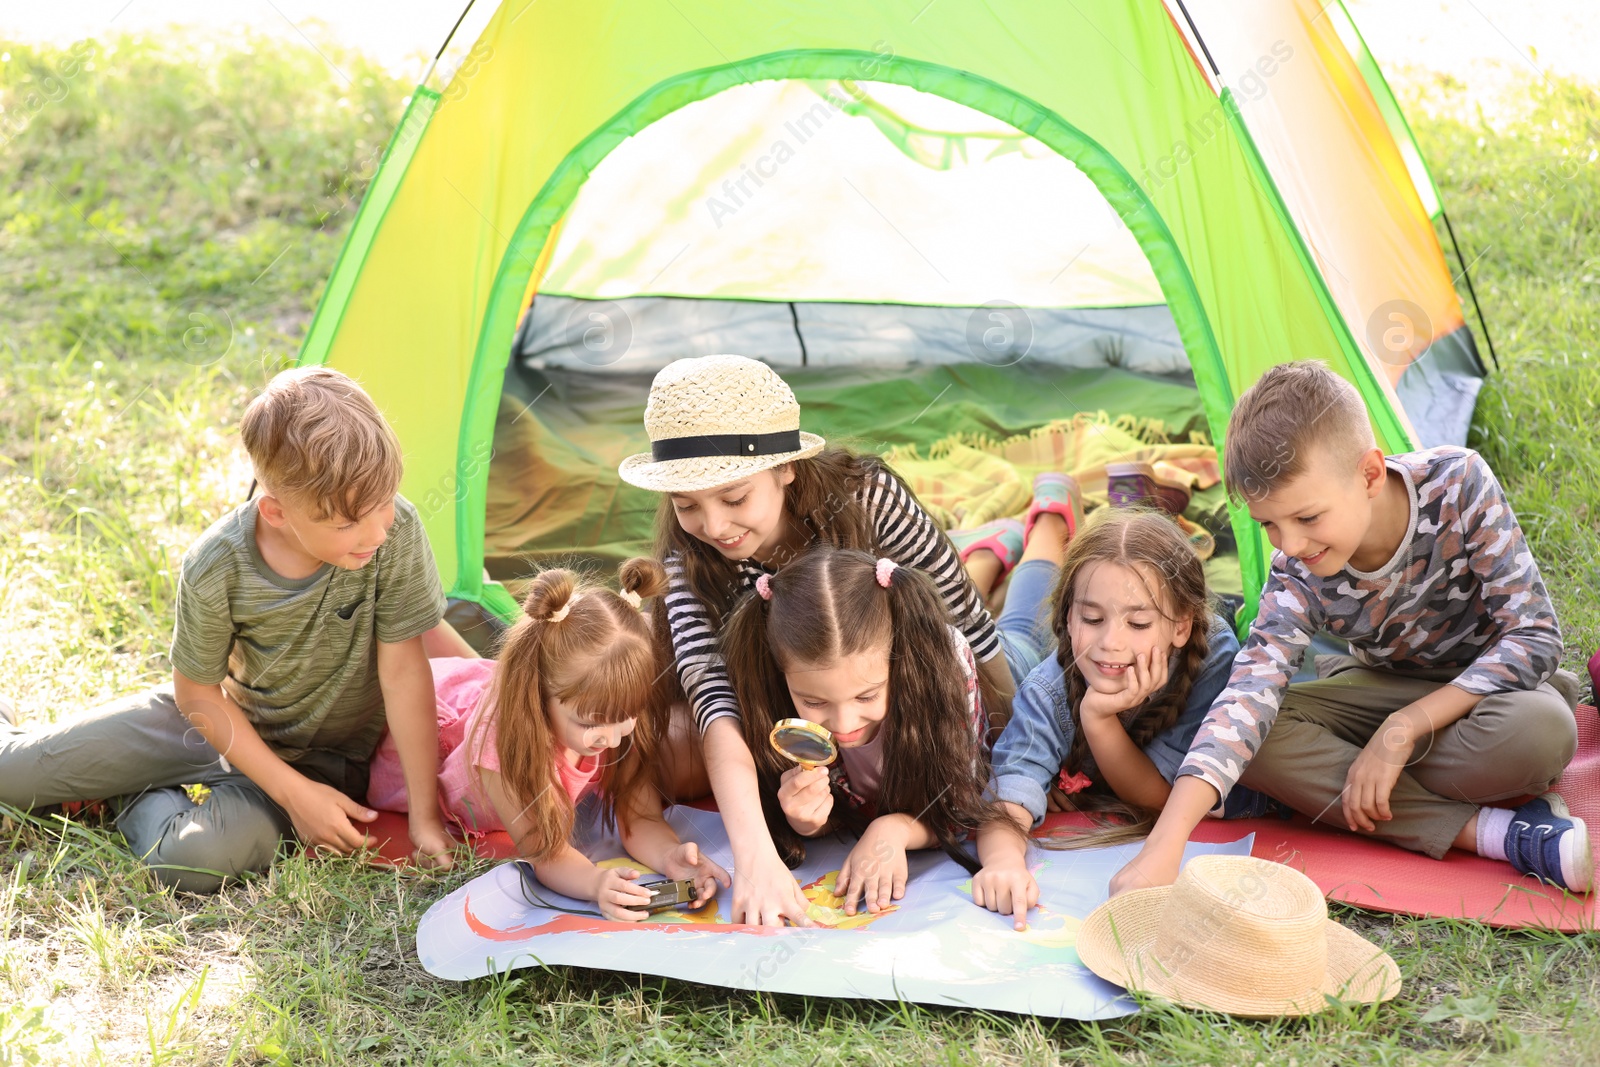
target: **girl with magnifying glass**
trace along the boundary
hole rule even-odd
[[[886,908],[905,893],[908,851],[938,846],[973,872],[979,866],[962,848],[969,833],[991,826],[1024,841],[1022,831],[999,806],[982,798],[987,780],[985,724],[973,651],[961,631],[950,624],[934,582],[925,574],[861,551],[818,545],[771,575],[763,575],[735,610],[724,631],[723,654],[743,711],[742,726],[756,764],[765,819],[781,855],[792,867],[804,858],[804,840],[842,829],[859,837],[835,880],[846,914],[856,914],[858,899],[873,913]]]
[[[728,834],[735,866],[732,899],[732,920],[763,925],[808,924],[807,905],[759,815],[757,770],[741,722],[742,708],[719,650],[719,637],[738,597],[817,543],[867,551],[925,571],[936,589],[938,612],[960,630],[975,660],[992,732],[997,734],[1007,720],[1011,691],[1046,654],[1050,636],[1031,613],[1012,609],[1018,586],[1016,575],[1001,620],[991,618],[960,554],[900,479],[876,456],[852,454],[800,429],[801,410],[790,388],[769,366],[738,355],[712,355],[676,360],[656,374],[643,417],[652,450],[625,458],[617,470],[623,482],[663,494],[657,521],[657,554],[667,569],[671,587],[656,611],[657,641],[676,667],[663,678],[670,699],[688,706],[672,716],[663,778],[669,793],[680,800],[714,794]],[[1076,510],[1071,498],[1035,492],[1034,530],[1017,573],[1021,575],[1030,553],[1057,563]],[[995,580],[998,541],[964,539],[967,568]],[[1042,599],[1049,582],[1034,582]]]

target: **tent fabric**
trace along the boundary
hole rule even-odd
[[[589,177],[569,212],[540,293],[596,298],[659,294],[812,302],[827,301],[969,307],[1000,299],[1022,307],[1113,307],[1162,303],[1161,290],[1133,234],[1086,175],[1067,159],[979,111],[904,86],[854,80],[842,82],[768,81],[739,85],[667,115],[621,143]]]
[[[612,564],[649,549],[659,495],[621,483],[615,469],[623,457],[650,448],[640,419],[652,371],[593,373],[585,369],[521,366],[508,376],[494,444],[486,523],[486,564],[493,579],[510,580],[525,576],[530,562],[582,559]],[[1004,440],[1058,418],[1106,413],[1109,421],[1127,415],[1146,438],[1166,437],[1183,443],[1207,425],[1197,390],[1180,381],[1103,366],[1096,369],[1041,364],[1027,371],[968,362],[909,367],[873,365],[781,368],[804,410],[806,427],[834,444],[877,453],[910,446],[925,450],[951,434]],[[1240,591],[1233,563],[1222,563],[1217,573],[1224,590]],[[1220,492],[1213,492],[1204,503],[1213,513],[1220,504]],[[414,500],[424,514],[442,501]]]
[[[363,380],[408,449],[404,493],[432,503],[421,510],[446,586],[456,597],[510,606],[482,574],[493,438],[514,334],[527,299],[555,276],[577,296],[647,297],[659,259],[631,263],[626,233],[607,235],[586,202],[602,203],[606,183],[657,199],[700,194],[695,184],[719,173],[706,151],[739,154],[740,131],[709,120],[740,100],[789,100],[827,86],[869,85],[864,98],[849,94],[829,123],[854,139],[865,123],[879,132],[871,170],[966,182],[1009,174],[1017,160],[1077,173],[1109,204],[1088,263],[1127,261],[1130,236],[1148,269],[1101,279],[1111,300],[1131,300],[1154,279],[1187,356],[1212,438],[1220,443],[1235,395],[1285,358],[1319,356],[1363,390],[1382,446],[1399,451],[1417,440],[1393,389],[1394,373],[1362,344],[1365,280],[1338,280],[1323,219],[1344,218],[1356,230],[1382,231],[1362,249],[1395,245],[1418,270],[1396,274],[1396,298],[1432,306],[1442,259],[1431,231],[1386,208],[1403,201],[1427,221],[1380,111],[1335,31],[1318,25],[1306,0],[1251,3],[1252,31],[1304,42],[1305,85],[1294,63],[1266,83],[1266,97],[1292,94],[1307,119],[1270,123],[1209,67],[1237,12],[1201,10],[1197,31],[1180,5],[1138,0],[1089,7],[1018,0],[909,9],[891,0],[844,6],[785,0],[557,0],[497,8],[441,97],[414,96],[412,112],[427,121],[404,127],[361,209],[300,356],[303,363],[330,363]],[[1053,307],[1084,299],[1063,228],[1015,226],[977,235],[941,221],[908,190],[904,207],[953,244],[918,254],[935,276],[897,271],[875,290],[931,304],[1007,299],[977,287],[1008,269],[1036,278],[1043,243],[1067,265],[1072,287]],[[738,263],[774,263],[759,291],[772,300],[863,296],[781,256],[784,231],[761,233],[753,206],[750,238],[698,249],[674,295],[711,298],[705,278],[737,279]],[[832,270],[885,261],[883,249],[897,244],[901,186],[883,189],[862,178],[857,206],[826,244]],[[1370,137],[1388,144],[1367,162],[1379,196],[1324,189],[1303,173],[1318,122],[1332,138]],[[608,165],[649,141],[655,123],[704,119],[723,139],[678,143],[682,164],[640,187]],[[1264,541],[1242,511],[1233,511],[1241,572],[1252,605],[1265,573]],[[844,158],[818,203],[846,203]],[[971,279],[936,265],[941,257],[984,268]],[[1460,319],[1454,301],[1428,317],[1436,326]],[[976,165],[976,144],[1014,147]],[[793,222],[826,231],[833,219],[820,213]],[[984,116],[978,126],[925,95]],[[611,269],[635,271],[622,290],[610,285]],[[1011,242],[1009,256],[977,242]],[[1351,199],[1347,210],[1313,198]]]
[[[1475,405],[1483,383],[1483,369],[1469,330],[1463,325],[1451,333],[1435,340],[1421,356],[1409,365],[1396,386],[1396,393],[1411,416],[1422,447],[1465,444]]]
[[[655,371],[676,358],[725,353],[756,353],[780,371],[799,366],[902,365],[983,362],[1024,374],[1038,362],[1088,368],[1115,366],[1138,373],[1168,376],[1194,383],[1190,365],[1169,310],[1164,304],[1110,308],[1023,308],[1002,301],[979,307],[937,307],[852,303],[778,303],[758,301],[641,297],[604,301],[540,294],[519,330],[513,347],[517,357],[531,367],[555,366],[596,371]]]
[[[1393,385],[1409,363],[1436,339],[1459,328],[1464,320],[1442,252],[1403,156],[1357,63],[1341,40],[1327,3],[1301,0],[1287,6],[1280,0],[1188,0],[1214,30],[1204,38],[1225,75],[1243,71],[1231,80],[1244,118],[1283,197],[1357,341]]]
[[[1338,1],[1328,7],[1327,14],[1349,53],[1356,61],[1369,90],[1381,111],[1390,133],[1402,155],[1416,191],[1430,219],[1438,219],[1443,211],[1442,199],[1408,122],[1384,76],[1344,4]]]

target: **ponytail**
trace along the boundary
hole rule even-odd
[[[874,578],[885,590],[891,618],[890,688],[891,704],[884,724],[883,767],[877,810],[913,814],[932,829],[941,851],[973,875],[982,867],[962,845],[969,833],[991,823],[1016,826],[997,805],[983,800],[989,767],[972,720],[971,705],[945,603],[928,574],[897,566],[889,559],[874,561]]]
[[[770,596],[762,596],[760,590],[749,591],[737,602],[721,634],[721,651],[741,709],[740,724],[756,768],[764,817],[779,855],[791,869],[799,866],[805,858],[804,840],[789,824],[776,798],[780,779],[793,763],[772,748],[768,738],[776,721],[796,715],[784,674],[770,649],[768,626]],[[848,805],[836,788],[834,812],[841,813]]]
[[[666,572],[658,560],[647,557],[634,557],[623,562],[618,569],[619,596],[637,611],[641,609],[643,600],[662,596],[667,590],[668,584]]]
[[[722,651],[741,707],[743,731],[756,763],[765,816],[781,855],[793,867],[803,860],[806,849],[777,804],[778,781],[791,763],[772,749],[767,738],[776,720],[796,715],[785,677],[785,669],[832,663],[846,656],[886,647],[889,655],[889,710],[882,724],[883,774],[876,806],[879,814],[908,813],[932,828],[941,848],[971,871],[978,867],[959,845],[970,832],[993,821],[1012,825],[998,806],[982,800],[988,773],[973,726],[966,680],[958,660],[946,606],[928,575],[861,552],[817,545],[767,579],[765,587],[748,593],[737,605],[723,635]],[[859,835],[868,822],[834,783],[834,821]]]
[[[539,861],[559,851],[570,839],[575,812],[556,769],[556,738],[548,717],[551,698],[581,706],[586,717],[601,722],[637,721],[621,749],[603,754],[598,783],[603,824],[628,826],[644,814],[641,800],[653,786],[653,761],[663,708],[654,697],[658,666],[647,623],[625,596],[584,580],[568,569],[542,571],[532,582],[523,600],[523,616],[507,632],[484,705],[468,738],[470,779],[478,796],[484,796],[477,760],[491,729],[505,791],[521,806],[524,829],[514,842],[520,854]],[[666,583],[655,561],[634,559],[622,564],[618,584],[639,597],[659,595]],[[587,667],[580,677],[569,670],[577,662]],[[516,836],[517,826],[506,826]]]

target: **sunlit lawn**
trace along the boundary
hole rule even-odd
[[[245,399],[291,357],[405,87],[353,56],[338,57],[355,86],[334,86],[309,52],[258,40],[253,55],[203,54],[125,41],[101,51],[0,150],[0,682],[27,722],[43,723],[165,677],[175,567],[189,540],[243,497],[248,480],[232,431]],[[1396,955],[1407,984],[1392,1005],[1289,1023],[1252,1023],[1160,1010],[1102,1027],[898,1005],[760,995],[586,970],[524,971],[507,980],[452,984],[431,979],[414,961],[413,930],[427,905],[477,871],[430,877],[294,857],[265,877],[206,900],[161,894],[108,828],[93,821],[8,823],[0,847],[0,1063],[458,1063],[591,1061],[785,1063],[1504,1063],[1594,1062],[1600,1045],[1600,937],[1497,932],[1472,924],[1341,914]],[[1596,91],[1559,82],[1510,130],[1412,116],[1470,256],[1504,366],[1486,385],[1473,437],[1504,480],[1559,606],[1572,668],[1600,641],[1600,450],[1594,430],[1600,403],[1600,184],[1589,156],[1600,126]],[[65,57],[10,44],[0,97],[16,116],[23,72],[42,61],[59,71]]]

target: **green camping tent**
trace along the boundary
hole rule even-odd
[[[808,428],[867,447],[926,443],[950,432],[1012,433],[1085,410],[1221,440],[1234,397],[1277,361],[1321,357],[1360,389],[1385,449],[1463,440],[1482,372],[1434,227],[1439,199],[1397,107],[1343,7],[1314,0],[1126,0],[1090,5],[1008,0],[983,5],[865,0],[859,4],[685,0],[509,0],[466,21],[412,97],[358,213],[299,357],[302,364],[330,363],[361,380],[395,426],[408,453],[403,492],[420,507],[449,593],[507,615],[516,605],[500,583],[527,573],[530,559],[577,554],[611,557],[646,547],[654,500],[617,482],[615,462],[646,447],[640,418],[650,375],[670,358],[728,350],[767,359],[797,388]],[[1265,543],[1243,512],[1233,511],[1238,586],[1252,605],[1265,575]]]

